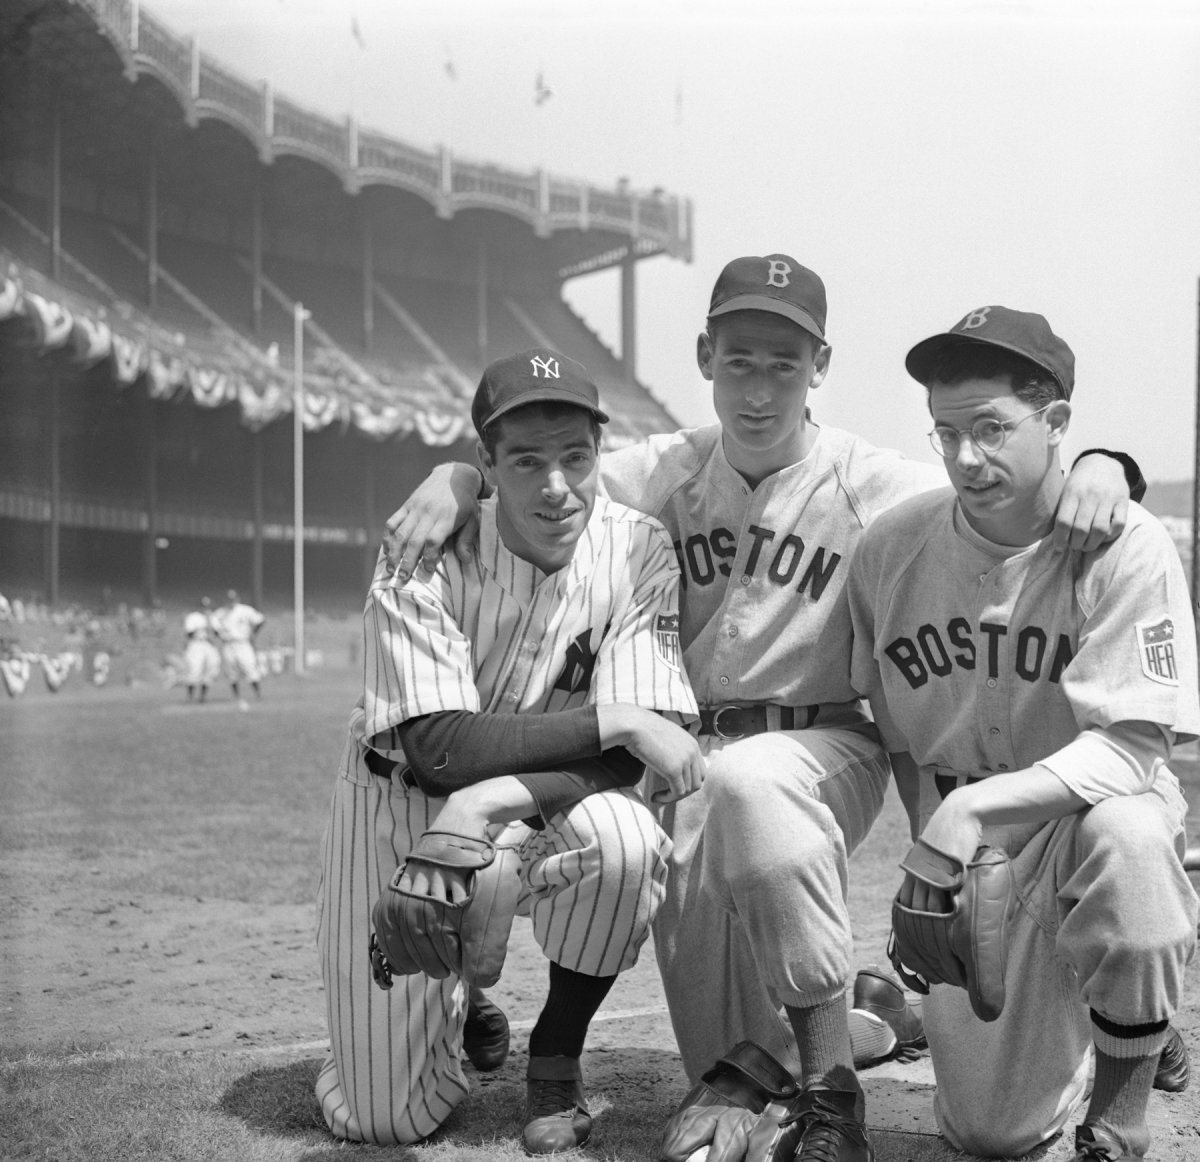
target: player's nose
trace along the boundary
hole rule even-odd
[[[967,473],[976,471],[984,464],[984,457],[972,438],[965,435],[960,437],[956,454],[954,458],[955,464],[959,471]]]
[[[562,470],[557,468],[551,470],[543,487],[543,492],[547,499],[559,499],[567,494],[568,488],[565,476]]]

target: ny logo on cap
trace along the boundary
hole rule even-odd
[[[964,331],[969,330],[976,329],[982,326],[987,322],[991,307],[985,306],[972,312],[964,319],[960,325],[960,329]]]
[[[793,271],[789,264],[781,260],[769,260],[769,265],[766,286],[787,287],[789,283],[788,275]]]
[[[545,378],[560,378],[558,361],[552,358],[543,359],[542,357],[534,356],[530,361],[533,367],[533,374],[535,378],[539,377],[539,371],[543,374]]]

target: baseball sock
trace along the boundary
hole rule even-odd
[[[1119,1133],[1130,1152],[1140,1156],[1149,1148],[1150,1136],[1145,1120],[1145,1113],[1160,1055],[1166,1039],[1168,1024],[1167,1020],[1136,1025],[1119,1024],[1106,1019],[1093,1009],[1091,1013],[1093,1039],[1096,1051],[1095,1082],[1084,1122],[1102,1121]]]
[[[805,1085],[820,1078],[831,1088],[857,1092],[856,1114],[861,1120],[865,1115],[865,1101],[854,1069],[845,998],[844,993],[819,1005],[804,1008],[785,1006],[796,1038]]]
[[[529,1056],[534,1057],[555,1056],[580,1057],[591,1019],[617,979],[616,975],[600,977],[579,973],[550,961],[550,986],[548,998],[529,1039]]]

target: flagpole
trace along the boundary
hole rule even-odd
[[[303,325],[309,314],[297,300],[293,305],[294,325],[293,430],[294,472],[294,503],[293,526],[294,558],[294,671],[299,675],[305,674],[304,597],[304,474],[303,449]]]

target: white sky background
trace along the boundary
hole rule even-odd
[[[335,117],[353,111],[361,121],[425,148],[442,143],[465,156],[612,185],[623,175],[637,188],[659,187],[694,198],[696,243],[692,266],[659,257],[639,264],[639,375],[685,424],[712,422],[710,391],[695,369],[694,345],[719,268],[733,256],[784,251],[819,272],[829,291],[833,370],[811,402],[815,417],[930,461],[922,390],[904,374],[903,357],[912,344],[987,302],[1042,312],[1077,353],[1076,411],[1069,452],[1098,443],[1131,451],[1151,480],[1191,476],[1200,236],[1200,7],[1194,4],[689,2],[392,0],[149,0],[147,7],[238,70]],[[615,350],[619,349],[617,277],[608,273],[568,283],[568,297]],[[532,100],[539,70],[555,95],[539,107]]]

